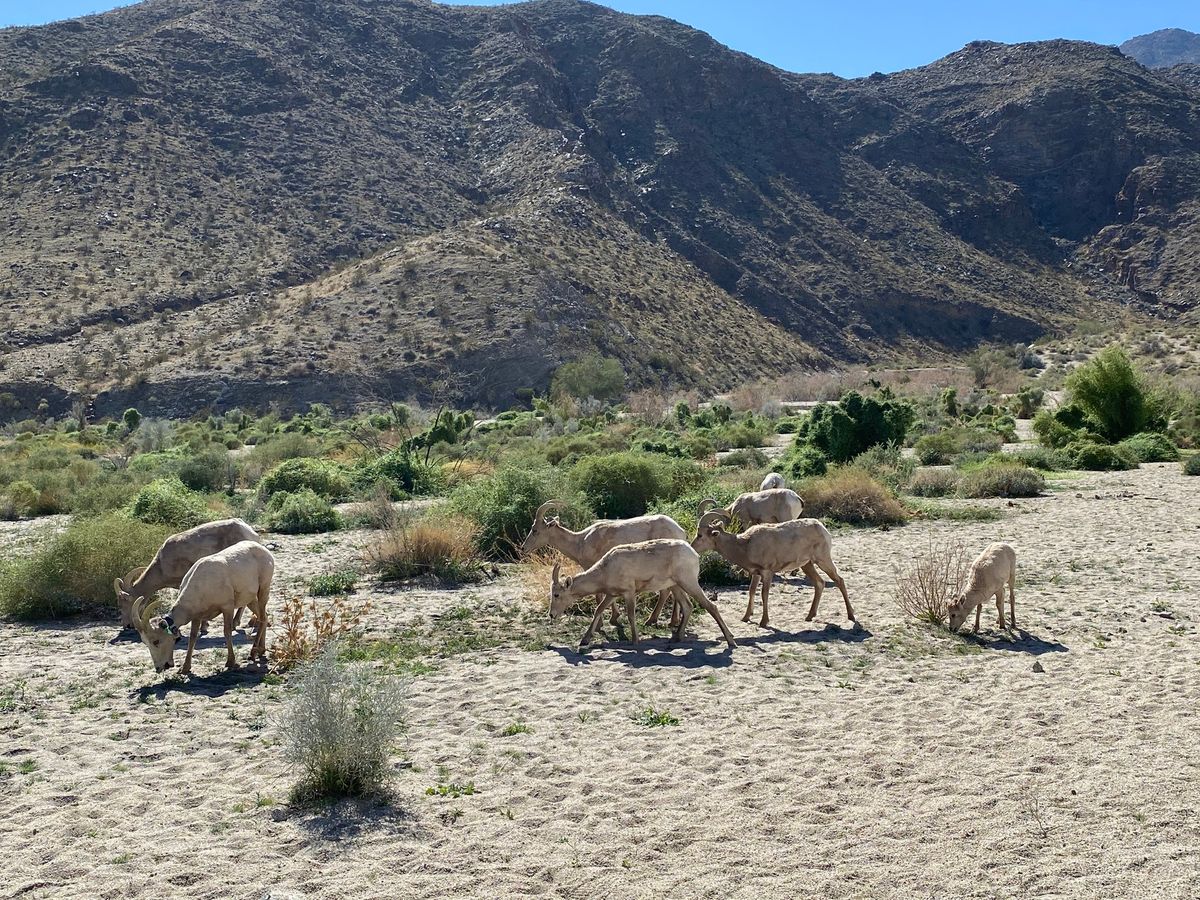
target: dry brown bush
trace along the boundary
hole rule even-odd
[[[462,517],[429,517],[414,519],[402,516],[365,551],[370,565],[385,580],[396,580],[431,575],[447,582],[460,583],[478,580],[482,576],[477,548],[478,525]]]
[[[931,538],[926,549],[917,553],[907,565],[899,565],[894,568],[896,602],[903,613],[920,621],[943,627],[947,620],[950,606],[962,592],[966,579],[969,559],[968,554],[961,542],[954,541],[936,542]]]
[[[333,641],[357,627],[363,617],[370,609],[370,603],[366,601],[355,603],[343,596],[336,596],[327,601],[312,599],[306,604],[299,595],[290,597],[285,601],[280,619],[281,632],[271,646],[270,655],[273,670],[281,672],[314,658]]]
[[[820,518],[826,518],[849,524],[874,526],[900,524],[908,519],[909,513],[888,487],[875,479],[867,472],[857,467],[844,467],[831,470],[827,475],[808,479],[795,488],[804,499],[805,515]]]
[[[556,550],[542,550],[527,557],[522,563],[519,570],[520,597],[530,605],[543,609],[548,608],[552,570],[555,565],[561,565],[561,578],[575,574],[580,570],[578,565]]]

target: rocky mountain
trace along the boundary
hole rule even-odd
[[[95,17],[0,32],[0,329],[0,416],[23,417],[44,398],[56,412],[83,396],[107,412],[135,403],[145,412],[185,414],[213,405],[339,404],[431,394],[507,406],[520,388],[544,388],[555,367],[589,349],[621,358],[633,385],[722,386],[791,369],[872,358],[955,353],[983,341],[1028,340],[1047,328],[1134,308],[1153,316],[1197,306],[1196,235],[1200,102],[1186,81],[1156,75],[1110,48],[1067,42],[1019,45],[976,44],[922,69],[854,81],[782,72],[664,18],[627,16],[581,0],[544,0],[503,7],[447,7],[423,0],[152,0]]]
[[[1159,30],[1127,40],[1120,45],[1121,52],[1149,68],[1155,69],[1166,68],[1182,64],[1200,64],[1200,34],[1176,28]]]

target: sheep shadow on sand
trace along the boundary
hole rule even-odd
[[[959,636],[966,642],[977,646],[983,649],[1023,653],[1038,656],[1048,653],[1069,652],[1067,646],[1059,642],[1045,640],[1018,627],[997,637],[991,639],[972,633]]]
[[[870,630],[855,622],[846,627],[830,623],[821,628],[809,628],[791,632],[768,626],[762,629],[766,634],[738,637],[739,648],[743,646],[760,648],[765,645],[780,644],[798,644],[811,645],[835,641],[847,644],[861,643],[874,635]]]
[[[549,648],[573,666],[588,665],[598,661],[619,663],[633,668],[672,667],[688,669],[711,668],[726,668],[732,663],[732,653],[722,640],[685,641],[678,643],[670,643],[667,638],[647,637],[637,644],[627,641],[619,641],[596,643],[577,649],[558,646]],[[719,646],[720,650],[714,652],[711,648]]]
[[[215,698],[222,696],[232,690],[260,684],[268,673],[268,667],[258,664],[252,665],[240,660],[238,669],[224,670],[205,675],[194,674],[187,676],[179,675],[176,670],[156,683],[144,685],[131,692],[131,698],[143,702],[150,698],[160,701],[172,693],[176,693]],[[220,644],[223,650],[223,639]]]

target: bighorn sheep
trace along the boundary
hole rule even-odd
[[[117,596],[121,627],[133,627],[132,604],[139,597],[151,597],[162,588],[179,588],[184,577],[196,561],[242,541],[262,542],[253,528],[240,519],[226,519],[203,524],[167,538],[157,552],[148,566],[132,570],[123,578],[115,579],[114,586]]]
[[[731,518],[736,518],[743,528],[761,524],[773,524],[795,520],[801,515],[804,505],[800,496],[790,489],[782,488],[772,488],[740,495],[727,507],[722,510]],[[700,501],[697,517],[702,517],[705,513],[719,507],[715,499],[710,498]]]
[[[585,569],[593,565],[607,552],[617,546],[661,539],[687,540],[686,531],[667,515],[647,515],[624,520],[596,522],[582,531],[574,532],[565,527],[558,517],[547,517],[549,510],[566,505],[562,501],[552,500],[541,504],[535,514],[532,529],[520,548],[523,555],[547,546],[557,550]],[[660,594],[659,601],[649,624],[656,624],[658,614],[671,592],[664,589]],[[677,596],[672,615],[672,625],[676,625],[683,598]],[[612,604],[612,623],[617,621],[617,606]],[[598,607],[605,602],[606,597],[598,596],[597,601]]]
[[[166,615],[151,617],[148,609],[150,598],[140,597],[133,602],[132,611],[134,622],[143,642],[148,646],[157,673],[173,667],[174,647],[183,626],[191,623],[187,652],[180,674],[190,674],[194,647],[202,624],[219,614],[223,616],[227,653],[226,668],[236,667],[232,638],[236,610],[248,606],[263,624],[267,621],[266,610],[274,569],[274,557],[266,547],[256,541],[242,541],[197,561],[184,576],[176,602]],[[266,650],[266,627],[259,627],[249,654],[251,660],[264,657]]]
[[[958,631],[974,608],[975,614],[974,633],[979,632],[982,604],[990,597],[995,597],[998,614],[998,625],[1001,630],[1005,630],[1004,601],[1004,585],[1008,585],[1011,627],[1015,627],[1015,578],[1016,554],[1012,546],[1006,543],[992,543],[972,563],[966,588],[949,608],[949,622],[951,631]]]
[[[634,608],[638,591],[660,591],[678,588],[706,609],[717,623],[730,648],[736,647],[735,640],[725,624],[715,603],[705,596],[699,584],[699,554],[684,540],[657,539],[633,544],[620,545],[610,550],[584,572],[572,578],[559,579],[560,566],[555,565],[552,574],[550,613],[552,621],[557,621],[569,606],[580,598],[589,595],[603,595],[592,621],[581,640],[581,646],[589,643],[602,618],[606,605],[618,596],[623,596],[634,643],[640,641]],[[680,621],[671,640],[681,640],[691,613],[691,603],[683,603]]]
[[[785,481],[783,475],[773,472],[765,476],[760,486],[760,491],[764,491],[772,489],[780,489],[785,488]]]
[[[751,574],[748,606],[742,621],[749,621],[752,615],[756,588],[761,580],[763,610],[759,626],[766,627],[769,623],[769,589],[775,574],[801,568],[814,585],[814,595],[806,620],[810,621],[815,617],[824,588],[824,579],[817,571],[817,566],[831,577],[843,595],[848,619],[854,621],[855,617],[844,582],[832,560],[830,532],[817,519],[799,519],[777,524],[756,525],[737,535],[727,533],[723,528],[730,515],[724,511],[709,511],[702,516],[696,537],[690,545],[697,551],[714,550],[731,563],[744,569]]]

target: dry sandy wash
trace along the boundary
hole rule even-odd
[[[1,897],[711,897],[1200,897],[1200,650],[1196,637],[1200,615],[1200,478],[1184,479],[1177,464],[1136,471],[1058,479],[1050,496],[1006,505],[999,522],[917,524],[889,531],[839,531],[834,549],[864,627],[848,630],[835,592],[827,593],[818,622],[804,623],[810,590],[796,584],[778,591],[771,631],[740,622],[741,592],[722,591],[722,607],[741,645],[726,655],[710,618],[698,616],[693,642],[674,649],[655,639],[642,650],[603,640],[586,656],[566,644],[540,652],[513,646],[447,658],[411,682],[406,743],[391,804],[305,812],[287,807],[290,773],[274,740],[287,686],[249,673],[221,676],[219,641],[207,643],[192,681],[158,679],[139,643],[109,643],[116,629],[106,624],[0,628],[0,795]],[[1002,538],[1019,549],[1018,640],[996,634],[993,618],[978,644],[903,623],[891,599],[892,567],[932,537],[958,536],[973,549]],[[472,591],[379,593],[369,627],[377,633],[457,607],[517,604],[514,582],[503,579]],[[279,571],[293,579],[353,554],[363,532],[289,541],[279,554]],[[679,718],[679,726],[647,727],[634,719],[649,706]],[[435,784],[474,783],[475,793],[454,798],[426,794]],[[518,721],[530,731],[503,736]]]

